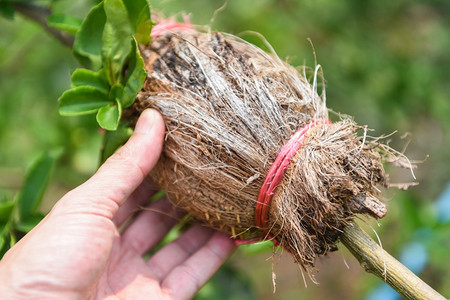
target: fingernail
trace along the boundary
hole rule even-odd
[[[134,132],[144,134],[149,134],[150,130],[151,130],[156,112],[154,110],[150,109],[145,109],[141,114],[135,127],[135,128]]]

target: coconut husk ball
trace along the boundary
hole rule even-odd
[[[166,138],[161,158],[151,174],[154,181],[165,191],[173,204],[184,209],[201,222],[215,229],[229,234],[240,243],[269,239],[280,245],[294,257],[295,261],[310,273],[317,257],[335,249],[343,228],[358,214],[367,214],[375,218],[382,218],[386,213],[386,205],[377,199],[380,187],[389,185],[381,162],[400,158],[385,145],[367,135],[367,128],[358,125],[348,118],[330,123],[325,99],[317,94],[317,68],[312,84],[296,69],[272,54],[229,34],[203,32],[187,26],[167,26],[154,35],[151,43],[141,50],[148,76],[142,90],[138,95],[134,106],[124,114],[133,123],[145,108],[157,109],[163,116],[166,126]]]

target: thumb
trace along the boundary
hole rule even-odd
[[[113,217],[119,208],[127,199],[130,195],[141,183],[155,165],[160,155],[162,148],[165,128],[162,117],[157,111],[150,109],[146,109],[141,115],[137,123],[133,134],[127,142],[101,166],[95,174],[86,182],[68,194],[63,198],[68,198],[81,204],[80,201],[89,206],[102,209],[103,214],[107,213],[108,217]]]

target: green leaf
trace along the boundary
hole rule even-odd
[[[158,191],[150,197],[150,201],[148,202],[152,203],[150,202],[155,202],[165,196],[166,196],[166,192],[164,190],[160,190]]]
[[[142,22],[140,23],[138,27],[134,36],[138,42],[139,43],[145,45],[146,45],[150,42],[151,38],[151,34],[150,36],[152,26],[153,24],[151,19],[146,20],[148,21]]]
[[[8,202],[9,201],[9,197],[2,188],[1,190],[0,188],[0,203]]]
[[[0,259],[1,259],[3,255],[2,253],[4,252],[2,251],[5,244],[5,239],[2,234],[1,236],[0,234]]]
[[[33,214],[35,213],[40,204],[55,164],[56,159],[55,155],[50,155],[49,153],[45,153],[33,162],[26,176],[22,187],[17,196],[18,220],[20,221],[25,220]]]
[[[129,61],[129,65],[126,78],[125,79],[125,85],[123,97],[121,99],[122,107],[126,108],[130,106],[134,103],[137,93],[141,90],[147,75],[146,70],[145,72],[144,62],[137,48],[136,41],[133,40],[133,46]]]
[[[12,247],[13,247],[17,240],[14,234],[8,229],[10,228],[4,228],[0,237],[0,260],[8,250]]]
[[[111,101],[109,99],[107,94],[100,90],[93,87],[87,86],[81,86],[67,91],[63,93],[59,100],[60,104],[59,111],[61,115],[68,116],[80,115],[84,114],[95,113],[101,108],[108,105]]]
[[[263,241],[252,244],[240,246],[240,250],[245,253],[251,255],[263,252],[273,251],[273,242],[271,241]]]
[[[104,163],[108,157],[109,157],[132,136],[133,130],[132,128],[123,125],[118,127],[117,131],[110,131],[106,132],[103,144],[101,159],[101,163]]]
[[[9,248],[11,248],[16,244],[17,240],[17,239],[13,232],[11,232],[9,233],[10,239],[9,244]]]
[[[72,16],[64,14],[56,14],[48,17],[47,20],[48,24],[52,27],[69,33],[75,35],[81,27],[82,21],[82,20]]]
[[[23,233],[27,233],[31,231],[31,230],[46,216],[40,213],[36,213],[34,214],[29,216],[24,220],[22,220],[18,222],[13,224],[14,229]]]
[[[115,102],[108,105],[99,109],[99,110],[96,117],[98,124],[103,128],[107,130],[112,131],[116,130],[119,124],[120,119],[121,115],[121,106],[119,102]]]
[[[1,202],[0,205],[0,224],[3,224],[8,222],[13,211],[15,205],[14,201],[8,201],[6,202]]]
[[[123,97],[124,88],[123,87],[120,83],[118,83],[113,86],[112,86],[111,90],[109,94],[109,98],[111,102],[117,101],[121,98]]]
[[[14,18],[14,14],[15,12],[13,7],[8,2],[4,1],[0,1],[0,15],[1,15],[7,19],[13,20],[12,19]]]
[[[151,26],[152,28],[150,5],[148,0],[124,0],[124,3],[128,12],[128,16],[134,30],[136,40],[141,44],[148,44],[150,40]]]
[[[103,32],[106,21],[106,16],[103,5],[103,1],[101,3],[91,9],[81,26],[76,35],[73,48],[73,51],[75,55],[79,60],[81,64],[88,68],[95,70],[99,70],[102,65],[102,40]]]
[[[6,252],[10,249],[10,244],[11,240],[9,231],[4,231],[2,236],[0,238],[0,246],[1,244],[0,251],[0,258],[2,258]]]
[[[80,68],[75,70],[71,77],[71,82],[73,88],[84,86],[89,86],[94,88],[108,95],[110,87],[109,84],[102,71],[96,72],[86,69],[82,69]]]
[[[104,0],[104,10],[107,18],[102,37],[102,56],[105,70],[106,68],[110,85],[114,85],[116,82],[120,82],[121,73],[125,62],[130,54],[131,48],[130,40],[133,34],[133,30],[129,20],[126,8],[122,0]]]

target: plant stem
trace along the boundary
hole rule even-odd
[[[387,283],[406,299],[416,300],[423,299],[441,299],[445,300],[445,298],[424,282],[397,260],[388,253],[356,224],[345,227],[344,232],[341,236],[341,241],[357,259],[361,265],[367,272],[372,273]]]
[[[47,21],[47,17],[51,15],[51,11],[49,9],[35,5],[36,4],[25,2],[15,2],[10,4],[14,7],[15,11],[19,13],[25,17],[30,19],[42,26],[42,28],[52,35],[57,39],[65,46],[72,48],[74,40],[73,36],[49,26]]]

